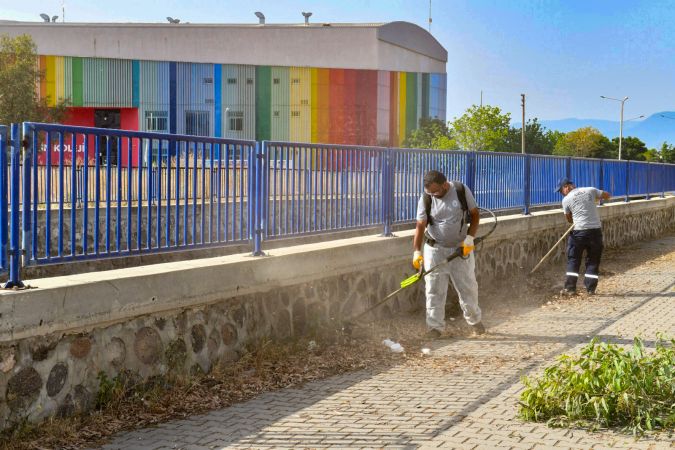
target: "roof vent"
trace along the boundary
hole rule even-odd
[[[312,12],[302,12],[302,14],[304,17],[305,21],[305,25],[309,25],[309,17],[312,16]]]
[[[259,24],[263,25],[264,23],[265,25],[265,17],[263,13],[258,11],[254,13],[259,20]]]

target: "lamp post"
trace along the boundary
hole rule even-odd
[[[601,98],[606,99],[617,101],[621,103],[620,124],[619,148],[618,159],[621,160],[622,154],[622,139],[623,121],[624,102],[630,97],[624,97],[623,99],[619,99],[605,96],[600,96]]]

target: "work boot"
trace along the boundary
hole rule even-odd
[[[482,335],[486,333],[486,330],[482,322],[478,322],[477,324],[471,325],[472,328],[477,335]]]
[[[439,330],[435,329],[431,329],[425,333],[424,337],[427,339],[437,339],[441,337],[441,333]]]

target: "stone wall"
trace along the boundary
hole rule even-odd
[[[101,371],[111,378],[120,374],[142,380],[159,375],[208,372],[214,363],[237,360],[247,342],[260,337],[285,337],[302,334],[316,327],[334,327],[396,289],[400,281],[409,274],[412,231],[401,231],[395,239],[370,236],[276,250],[263,259],[242,255],[30,281],[38,289],[2,293],[0,304],[0,424],[5,427],[26,417],[33,422],[54,415],[68,415],[93,408]],[[495,282],[535,264],[567,228],[560,211],[500,218],[498,228],[477,254],[477,271],[480,282]],[[657,236],[675,227],[675,198],[669,198],[605,206],[601,209],[606,245],[613,247]],[[404,291],[377,312],[385,315],[407,310],[414,304],[422,302],[422,283]],[[563,246],[551,261],[561,261]]]

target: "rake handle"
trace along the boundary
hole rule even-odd
[[[548,252],[530,272],[530,275],[536,271],[548,258],[553,252],[564,238],[573,230],[574,226],[574,224],[573,223],[555,244],[554,244]]]

